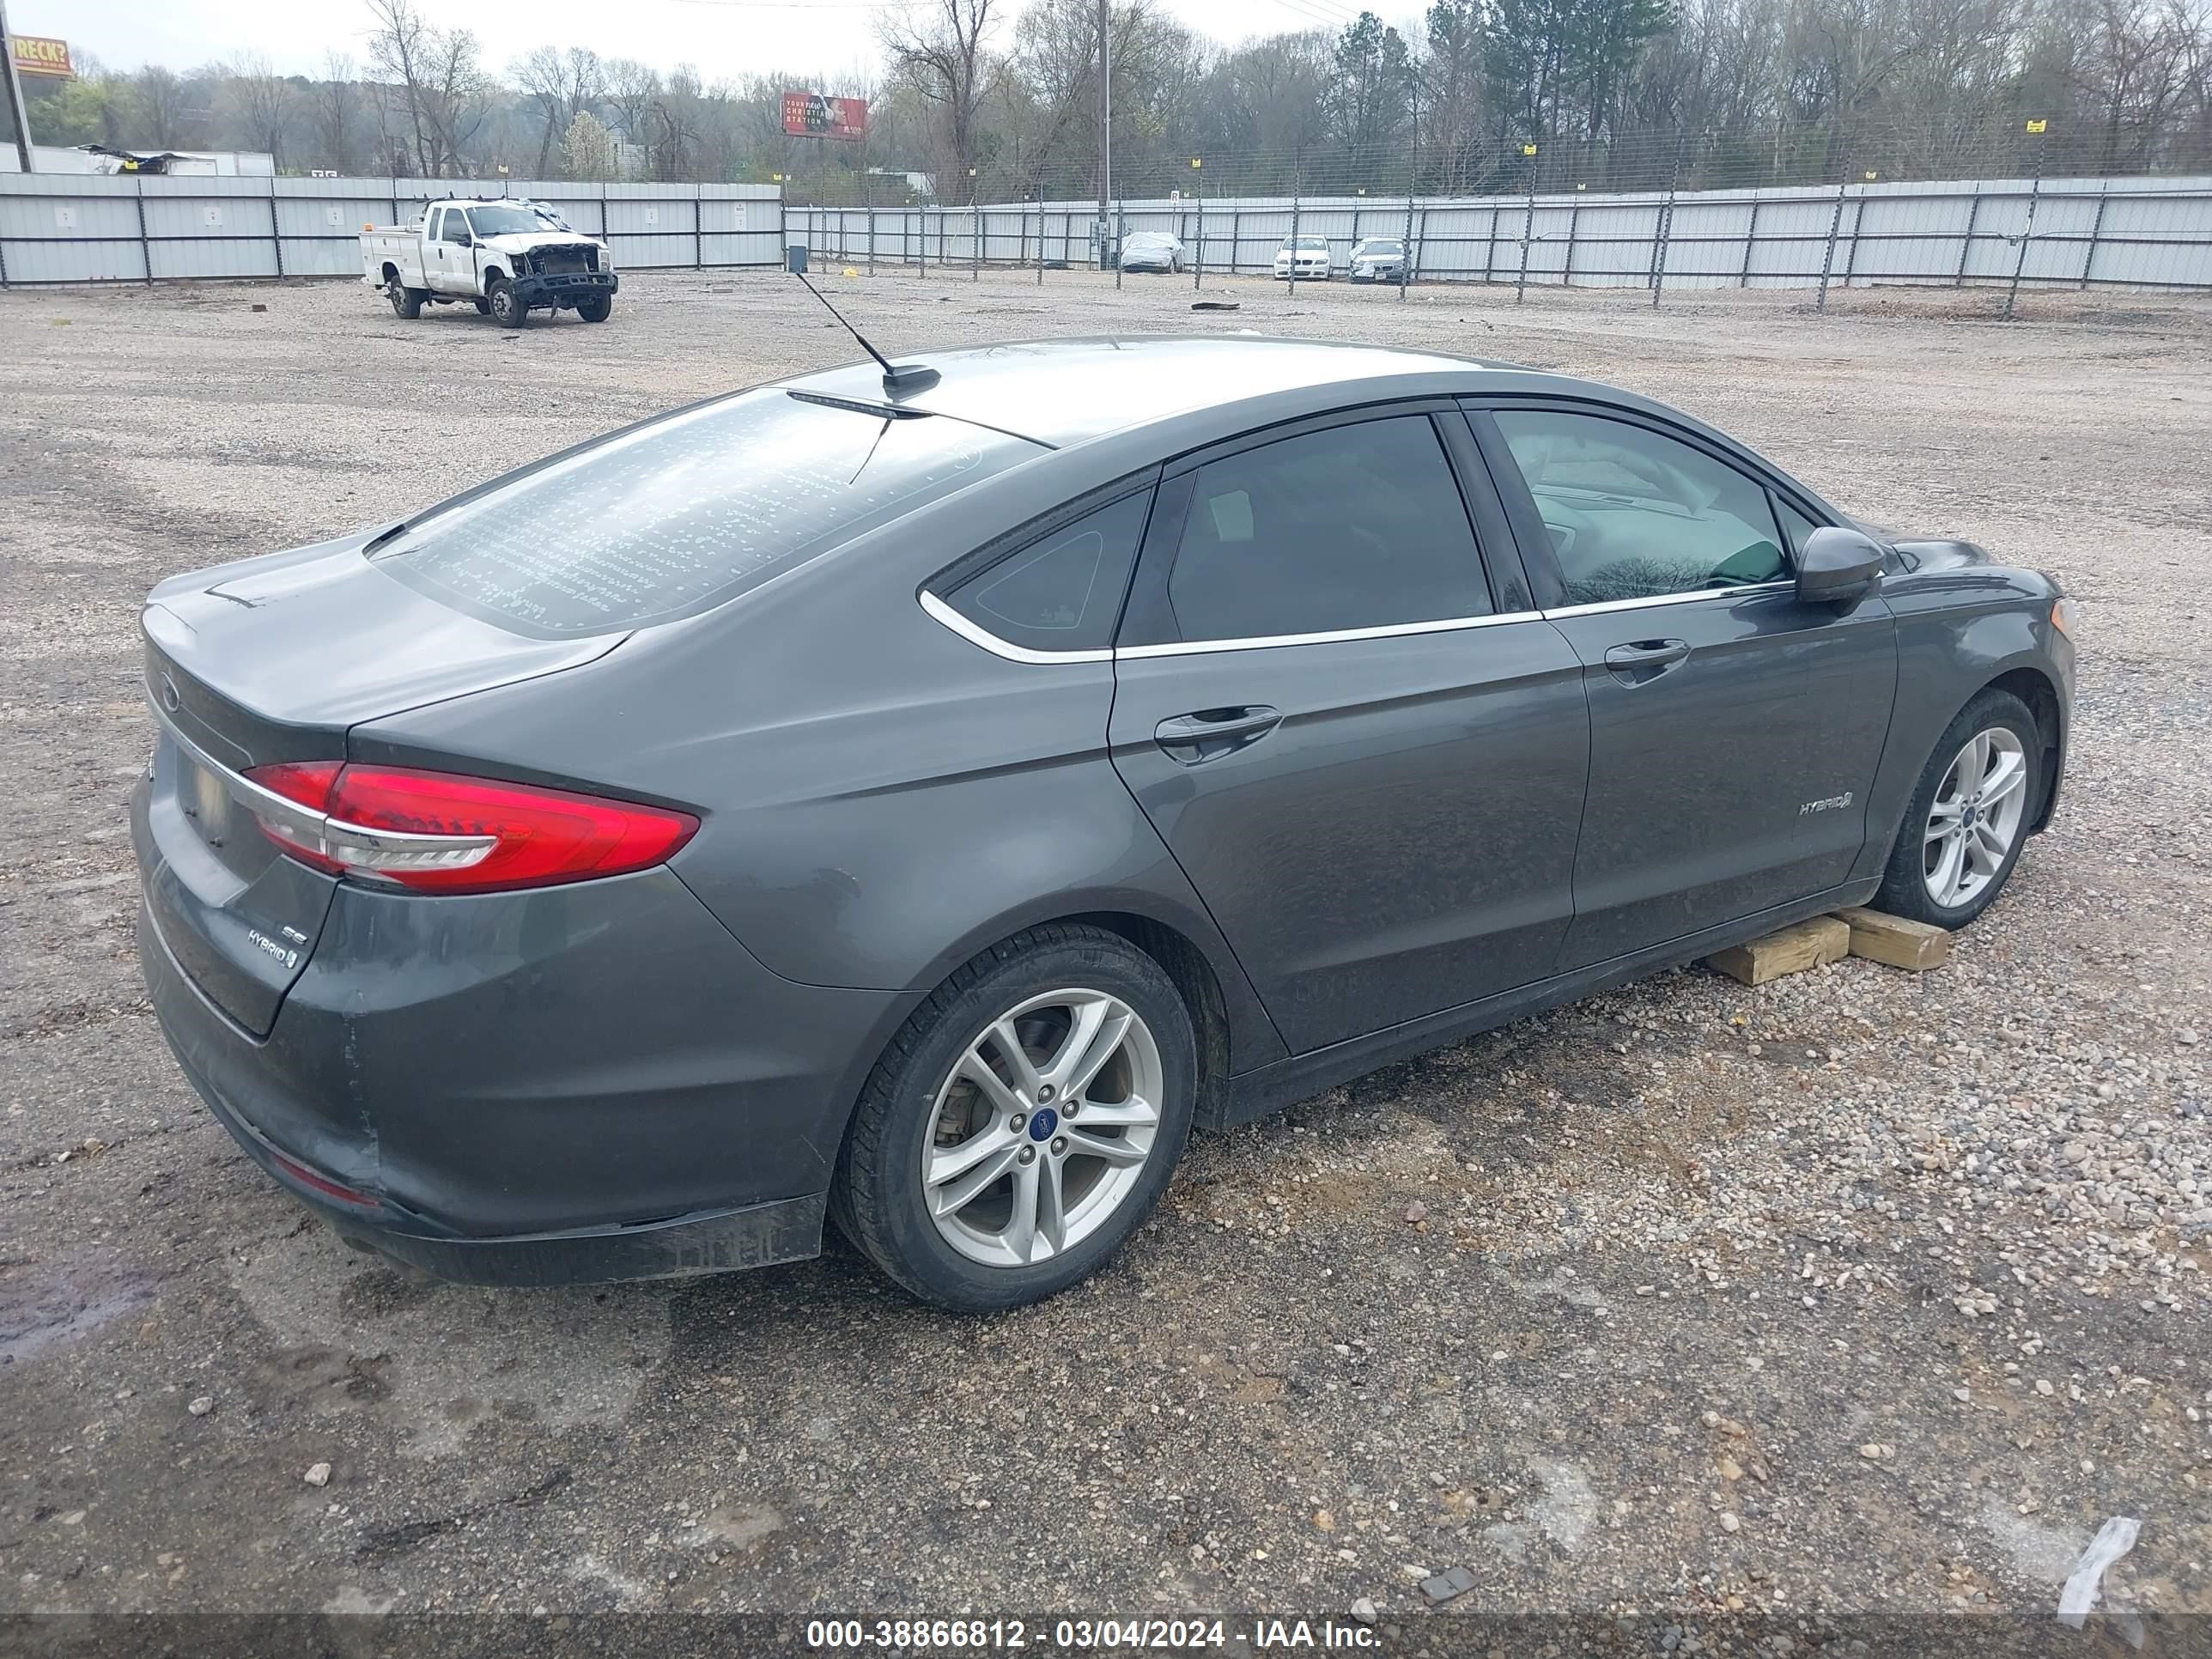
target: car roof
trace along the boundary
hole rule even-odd
[[[1287,391],[1324,385],[1346,387],[1444,373],[1464,378],[1463,396],[1510,386],[1529,391],[1533,380],[1576,384],[1509,364],[1396,348],[1241,335],[1223,337],[1090,337],[1016,342],[980,348],[892,354],[895,362],[921,364],[938,373],[934,385],[896,399],[900,406],[946,416],[1060,447],[1202,409],[1234,405]],[[781,381],[791,390],[873,404],[886,401],[880,369],[870,362]]]

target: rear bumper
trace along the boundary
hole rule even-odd
[[[537,1286],[683,1276],[744,1269],[811,1257],[819,1253],[827,1199],[821,1194],[627,1226],[605,1226],[486,1237],[453,1233],[386,1199],[342,1200],[327,1190],[331,1183],[282,1153],[266,1137],[230,1108],[210,1081],[200,1074],[167,1016],[161,1024],[184,1073],[215,1117],[264,1171],[346,1239],[450,1281],[488,1285]]]
[[[619,290],[619,274],[610,272],[524,276],[512,280],[520,302],[530,307],[572,307],[598,296],[611,296]]]
[[[342,883],[313,955],[262,1039],[238,1026],[192,983],[148,906],[139,913],[141,965],[161,1026],[188,1079],[250,1156],[340,1230],[442,1275],[486,1282],[544,1282],[716,1271],[805,1256],[817,1250],[823,1201],[849,1111],[870,1066],[914,1000],[899,994],[800,987],[762,968],[668,870],[520,894],[430,898],[386,894]],[[143,877],[159,862],[136,810]]]

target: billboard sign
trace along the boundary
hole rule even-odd
[[[9,37],[14,68],[20,76],[45,76],[68,78],[74,76],[66,40],[51,38],[16,35]]]
[[[782,127],[787,135],[855,139],[866,137],[868,107],[865,99],[831,97],[804,91],[785,93],[782,96]]]

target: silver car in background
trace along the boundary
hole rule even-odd
[[[1389,237],[1367,237],[1358,241],[1352,251],[1349,264],[1349,276],[1354,283],[1380,281],[1399,283],[1406,274],[1407,249],[1403,240]]]
[[[1124,237],[1120,258],[1121,269],[1126,272],[1148,270],[1174,274],[1183,270],[1186,252],[1185,246],[1172,234],[1159,232],[1134,232]]]
[[[1328,281],[1333,274],[1333,258],[1328,237],[1318,235],[1300,235],[1295,238],[1285,236],[1279,246],[1273,263],[1273,276],[1279,281],[1294,277]]]

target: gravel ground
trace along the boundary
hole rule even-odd
[[[2061,1578],[2107,1516],[2143,1522],[2113,1582],[2147,1612],[2212,1612],[2207,1077],[2212,727],[2212,311],[2149,298],[2033,296],[2007,327],[1988,294],[1850,294],[1820,319],[1798,295],[1531,295],[1208,285],[1242,313],[1194,317],[1178,283],[1049,276],[836,282],[836,295],[888,349],[1060,332],[1220,326],[1440,346],[1607,377],[1705,415],[1878,522],[1971,538],[2056,573],[2079,600],[2083,670],[2066,800],[1997,907],[1924,979],[1855,960],[1753,990],[1692,968],[1392,1067],[1254,1127],[1196,1141],[1157,1220],[1091,1285],[1015,1316],[963,1321],[915,1308],[837,1246],[820,1262],[710,1281],[515,1294],[432,1285],[347,1252],[255,1170],[197,1104],[166,1053],[137,985],[123,793],[149,740],[135,684],[135,606],[160,575],[401,512],[500,469],[701,393],[854,356],[848,341],[778,277],[635,276],[604,327],[566,319],[515,334],[450,308],[407,325],[352,284],[0,293],[0,763],[14,827],[0,854],[0,1610],[702,1609],[798,1612],[1372,1612],[1407,1644],[1431,1631],[1419,1580],[1464,1566],[1481,1609],[1650,1614],[1696,1633],[1746,1609],[1801,1632],[1823,1615],[2001,1609],[2049,1626]]]

